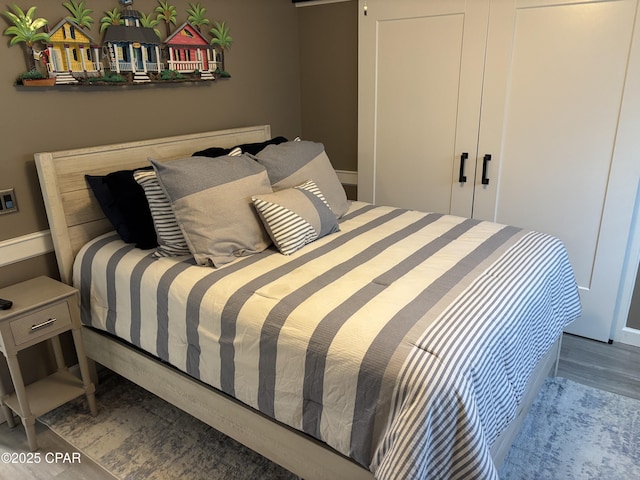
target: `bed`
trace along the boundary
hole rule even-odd
[[[263,212],[256,216],[277,245],[222,261],[220,254],[157,256],[123,241],[104,214],[84,177],[146,166],[151,157],[168,193],[183,184],[168,186],[181,161],[201,150],[270,140],[270,126],[264,125],[64,151],[34,154],[62,280],[80,289],[84,341],[89,358],[138,384],[305,479],[497,478],[497,471],[546,375],[555,371],[563,328],[581,313],[574,276],[562,243],[550,236],[513,227],[450,216],[350,202],[320,238],[308,240],[292,254],[281,254],[281,244]],[[173,209],[190,213],[195,206],[176,194]],[[306,189],[303,196],[329,205],[318,191]],[[332,189],[319,177],[313,187]],[[272,199],[267,191],[252,203]],[[208,239],[189,240],[192,249]],[[219,232],[225,225],[209,226]]]

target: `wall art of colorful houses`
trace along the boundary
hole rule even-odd
[[[189,13],[194,22],[186,21],[169,33],[170,24],[175,24],[176,9],[164,1],[158,1],[158,19],[147,16],[132,8],[133,0],[118,0],[122,8],[107,12],[101,22],[104,33],[101,43],[96,42],[86,29],[94,21],[88,16],[92,11],[86,8],[85,0],[72,0],[63,4],[74,16],[65,18],[52,27],[43,19],[35,18],[35,6],[25,11],[13,5],[13,12],[8,10],[2,14],[13,22],[15,28],[10,27],[5,30],[5,35],[14,35],[10,45],[24,42],[27,49],[27,59],[34,58],[39,62],[30,62],[29,68],[39,70],[47,77],[55,79],[55,84],[93,83],[97,80],[118,78],[122,81],[141,83],[179,79],[198,80],[212,80],[221,76],[231,76],[223,69],[224,50],[231,46],[232,41],[225,23],[214,22],[215,28],[210,29],[213,37],[210,41],[200,31],[199,25],[208,25],[209,21],[203,17],[205,10],[198,4],[189,3]],[[160,22],[159,18],[167,19],[167,37],[161,41],[159,29],[155,28]],[[37,49],[34,42],[28,42],[29,35],[38,35],[43,48]],[[26,26],[32,25],[32,32],[24,31]],[[45,25],[46,32],[35,32]],[[18,21],[24,26],[18,31]]]

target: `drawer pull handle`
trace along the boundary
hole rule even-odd
[[[58,319],[54,318],[51,318],[39,324],[32,325],[31,330],[32,332],[48,326],[54,323]]]

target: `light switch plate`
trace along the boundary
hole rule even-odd
[[[18,209],[15,197],[15,193],[13,188],[9,189],[0,190],[0,214],[10,213],[19,211]]]

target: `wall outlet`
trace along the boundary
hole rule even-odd
[[[8,189],[0,190],[0,214],[10,213],[19,211],[16,203],[14,189]]]

